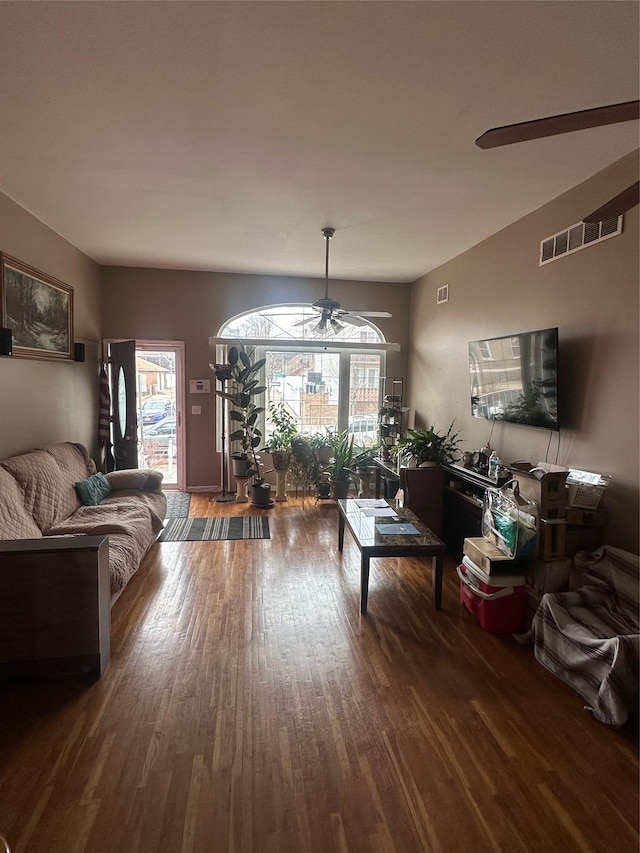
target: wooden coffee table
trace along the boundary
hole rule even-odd
[[[338,550],[343,551],[345,525],[348,527],[361,554],[361,587],[360,612],[365,615],[367,611],[368,588],[371,557],[423,556],[432,557],[432,575],[435,609],[441,610],[442,586],[445,544],[408,509],[398,505],[396,501],[390,499],[386,502],[397,514],[397,518],[381,516],[366,516],[354,499],[338,500],[339,513]],[[418,533],[382,533],[379,528],[390,524],[412,525],[417,529]]]

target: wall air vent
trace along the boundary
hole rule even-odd
[[[447,284],[442,286],[437,289],[436,298],[436,303],[440,304],[448,302],[449,296],[449,285]]]
[[[542,265],[601,241],[622,233],[623,215],[597,223],[588,223],[580,222],[556,234],[541,241],[540,246],[540,257],[539,264]]]

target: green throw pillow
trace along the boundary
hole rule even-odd
[[[111,487],[105,475],[99,472],[87,478],[76,483],[75,487],[79,497],[81,504],[89,506],[98,504],[111,492]]]

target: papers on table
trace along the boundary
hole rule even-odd
[[[396,524],[382,524],[376,525],[376,529],[380,534],[397,535],[415,535],[419,533],[418,529],[412,523],[400,523]]]
[[[355,502],[363,514],[368,517],[388,517],[397,518],[397,514],[388,504],[384,499],[358,499]]]
[[[384,507],[376,507],[364,508],[360,510],[365,516],[370,517],[388,517],[397,518],[398,516],[391,507],[388,506]]]

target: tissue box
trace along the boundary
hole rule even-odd
[[[559,520],[565,518],[566,510],[566,481],[569,471],[546,463],[539,462],[537,466],[533,466],[528,462],[516,462],[509,469],[518,484],[520,495],[535,502],[539,508],[539,518],[547,520]],[[545,473],[540,476],[541,468]]]

